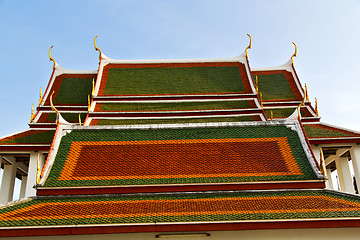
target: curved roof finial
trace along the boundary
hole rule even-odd
[[[297,45],[293,42],[291,43],[293,43],[295,47],[295,51],[293,55],[291,57],[292,64],[294,65],[293,58],[297,56]]]
[[[99,51],[100,55],[99,56],[99,60],[101,60],[102,53],[100,49],[97,47],[96,43],[96,39],[98,36],[97,34],[94,39],[94,46],[96,51]]]
[[[52,60],[54,64],[53,67],[54,70],[56,63],[54,59],[52,58],[51,54],[51,50],[53,47],[52,45],[49,50],[49,58],[51,62]]]
[[[30,123],[33,122],[34,118],[35,118],[34,113],[34,104],[32,104],[31,110],[31,114]]]
[[[52,97],[54,93],[54,90],[50,96],[50,99],[51,109],[56,112],[57,116],[57,124],[59,120],[59,116],[60,114],[58,110],[57,110],[53,104]]]
[[[248,57],[248,55],[247,50],[250,49],[251,49],[252,43],[252,39],[250,35],[248,34],[247,34],[249,37],[250,38],[250,42],[248,46],[245,50],[246,54],[247,59]]]

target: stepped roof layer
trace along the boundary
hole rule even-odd
[[[316,123],[312,124],[307,124],[303,126],[310,143],[314,144],[329,143],[340,143],[338,142],[347,143],[359,143],[360,141],[360,133],[350,130],[331,125],[323,123],[314,124]]]
[[[49,149],[50,145],[52,142],[55,130],[42,129],[36,130],[29,129],[24,131],[0,138],[0,150],[14,150],[18,149],[29,150],[42,150]]]
[[[149,95],[174,95],[221,94],[248,93],[252,92],[246,70],[245,65],[239,62],[214,62],[212,63],[158,63],[136,64],[121,64],[109,63],[103,67],[100,86],[97,96],[117,96],[136,95],[140,96]]]
[[[106,227],[118,227],[112,232],[153,231],[170,231],[170,225],[179,227],[184,231],[200,227],[204,230],[211,230],[213,226],[208,223],[218,224],[219,229],[233,225],[236,229],[249,228],[249,222],[252,229],[271,228],[274,223],[283,224],[281,228],[290,228],[303,227],[304,222],[312,221],[308,226],[324,227],[333,226],[332,221],[339,225],[344,224],[353,225],[352,220],[359,226],[360,206],[360,197],[329,190],[287,190],[283,191],[230,191],[193,193],[139,194],[107,195],[51,197],[37,197],[18,202],[18,203],[0,208],[0,236],[20,235],[25,228],[24,234],[32,234],[36,235],[36,231],[42,234],[53,231],[52,226],[56,226],[57,234],[66,234],[66,228],[77,227],[71,231],[71,235],[83,227],[90,226],[95,227],[99,226],[103,229],[96,232],[106,232]],[[286,226],[287,220],[291,220],[291,224]],[[158,228],[148,228],[155,224]],[[92,230],[87,228],[88,233]]]
[[[163,125],[111,127],[64,127],[60,130],[55,140],[56,145],[47,164],[46,176],[42,181],[43,187],[63,187],[96,186],[174,184],[199,183],[215,183],[271,181],[320,180],[318,169],[307,145],[304,136],[300,136],[300,126],[298,122],[285,123],[251,123],[227,123],[176,125]]]

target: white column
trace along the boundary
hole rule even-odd
[[[312,149],[312,150],[314,154],[318,164],[320,165],[320,154],[321,148],[317,146],[313,146]]]
[[[344,157],[336,157],[335,161],[338,174],[340,187],[341,191],[352,193],[354,193],[353,183],[350,170],[349,164],[348,162],[348,158]]]
[[[25,197],[29,197],[37,195],[36,194],[36,190],[32,187],[37,184],[36,183],[37,167],[37,162],[38,152],[31,152],[30,154],[30,158],[29,162],[28,171],[27,181],[26,184]]]
[[[21,183],[19,198],[20,199],[24,198],[25,196],[26,187],[27,181],[27,176],[22,176]]]
[[[360,191],[360,145],[355,145],[350,149],[350,153],[353,166],[355,178],[356,180],[358,190]]]
[[[1,185],[0,194],[0,204],[5,204],[8,202],[12,201],[13,197],[14,187],[16,174],[17,166],[16,162],[14,160],[13,164],[9,165],[5,165],[4,163],[4,168]]]
[[[330,168],[326,168],[326,175],[328,180],[326,182],[326,188],[329,189],[334,189],[332,179],[331,170]]]

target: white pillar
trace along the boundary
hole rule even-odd
[[[329,189],[334,189],[332,179],[331,170],[330,168],[326,168],[326,175],[328,180],[326,182],[326,188]]]
[[[29,197],[37,195],[36,194],[36,190],[32,187],[37,184],[36,183],[37,167],[37,162],[38,152],[31,152],[30,154],[30,158],[29,162],[28,171],[27,181],[26,184],[25,197]]]
[[[26,187],[27,181],[27,176],[22,176],[21,183],[19,198],[20,199],[24,198],[25,196]]]
[[[8,202],[12,201],[13,197],[14,187],[16,174],[17,166],[16,162],[14,160],[14,164],[6,165],[4,163],[4,168],[2,180],[1,184],[0,195],[0,204],[5,204]]]
[[[344,157],[336,157],[335,161],[338,175],[339,178],[339,182],[341,191],[352,193],[354,193],[353,183],[352,179],[349,165],[348,160],[348,158]]]
[[[353,166],[354,172],[355,177],[357,185],[357,188],[360,192],[360,145],[355,145],[350,149],[350,153]]]

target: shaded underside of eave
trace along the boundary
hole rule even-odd
[[[187,223],[232,223],[242,221],[249,221],[253,223],[290,220],[320,220],[325,219],[329,220],[360,219],[360,200],[358,196],[345,194],[339,192],[324,190],[290,190],[286,191],[256,191],[184,193],[150,194],[134,194],[62,197],[39,197],[0,208],[0,228],[37,227],[88,225],[93,227],[100,226],[110,226],[114,224],[125,224],[129,226],[138,224]]]

